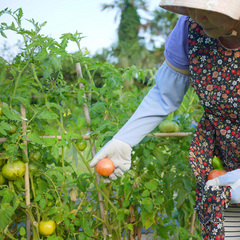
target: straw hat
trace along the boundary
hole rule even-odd
[[[228,16],[234,19],[239,20],[240,18],[240,0],[160,0],[160,7],[161,7],[165,9],[179,14],[188,15],[187,8],[193,8],[211,11],[217,12]]]

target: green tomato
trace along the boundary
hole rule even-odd
[[[34,160],[39,161],[41,157],[41,153],[38,151],[32,151],[31,153],[30,151],[29,158]]]
[[[52,220],[47,220],[49,221],[40,221],[39,226],[39,233],[44,236],[48,236],[52,235],[55,231],[56,227],[56,223]]]
[[[12,134],[16,132],[17,128],[14,124],[11,124],[9,125],[10,129],[6,131],[9,133]]]
[[[79,150],[81,151],[85,150],[87,146],[87,142],[84,140],[78,140],[80,141],[76,141],[76,145]]]
[[[161,122],[158,127],[160,132],[165,133],[179,132],[180,131],[180,127],[179,126],[175,121],[169,120],[165,120]]]
[[[32,174],[36,173],[38,171],[38,167],[35,165],[30,163],[29,166],[29,172]]]
[[[16,180],[20,178],[25,174],[26,168],[25,163],[19,160],[17,160],[12,163],[8,163],[4,165],[2,169],[2,173],[5,178],[9,180]]]

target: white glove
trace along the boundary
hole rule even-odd
[[[96,155],[90,163],[90,167],[94,167],[97,163],[100,160],[107,157],[108,158],[112,160],[115,166],[115,170],[109,177],[110,180],[116,180],[118,176],[119,177],[121,177],[125,174],[123,173],[129,170],[131,166],[131,153],[132,149],[130,145],[117,139],[114,138],[108,142]]]
[[[240,169],[238,169],[228,172],[225,174],[214,179],[207,181],[206,185],[209,186],[230,186],[231,188],[231,203],[240,203]]]

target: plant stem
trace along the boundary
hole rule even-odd
[[[44,173],[44,175],[47,179],[48,177],[48,179],[52,184],[54,188],[54,190],[56,193],[59,199],[59,202],[62,207],[62,205],[61,198],[57,188],[56,187],[53,181],[47,174],[47,173],[48,172]]]
[[[65,174],[65,169],[64,154],[64,147],[62,147],[62,160],[61,158],[63,173],[63,177],[62,184],[60,192],[60,196],[61,196],[63,191],[63,187],[65,184],[65,176],[66,172]]]
[[[21,77],[23,73],[28,66],[30,62],[30,60],[28,60],[24,67],[22,69],[19,73],[14,86],[14,90],[12,96],[10,100],[10,108],[12,108],[12,102],[16,94],[17,88]]]
[[[4,235],[11,239],[16,240],[16,238],[9,232],[8,227],[8,225],[4,230]]]

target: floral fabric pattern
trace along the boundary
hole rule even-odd
[[[194,88],[205,111],[198,125],[191,144],[189,154],[190,164],[195,176],[197,180],[196,195],[196,203],[194,207],[197,211],[198,217],[202,227],[203,239],[207,240],[224,239],[224,220],[223,211],[229,206],[231,197],[231,191],[230,187],[206,187],[205,184],[207,180],[208,173],[212,170],[212,159],[214,155],[218,156],[222,161],[225,168],[229,171],[240,168],[240,143],[239,139],[240,125],[240,49],[230,50],[221,45],[219,39],[213,39],[207,36],[199,25],[190,19],[189,22],[189,52],[190,80],[191,84]]]

